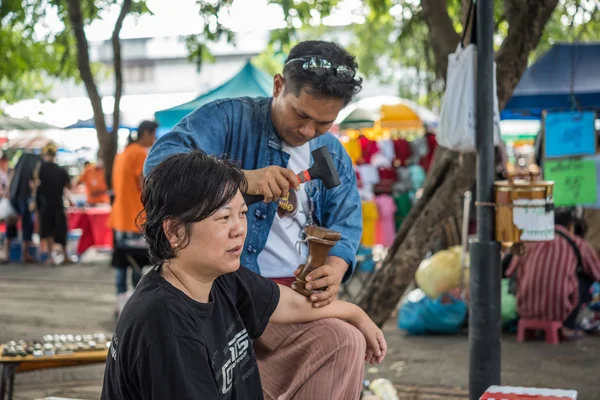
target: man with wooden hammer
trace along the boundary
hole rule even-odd
[[[159,139],[151,150],[145,164],[145,175],[169,155],[196,148],[213,155],[226,155],[240,163],[248,181],[247,196],[260,195],[264,200],[251,206],[247,215],[248,233],[240,263],[253,271],[282,284],[291,285],[300,265],[306,261],[307,249],[303,237],[303,228],[309,224],[315,224],[340,232],[342,238],[331,250],[326,264],[310,273],[307,279],[307,289],[323,290],[310,296],[315,307],[326,307],[335,297],[342,281],[352,274],[362,230],[361,204],[351,161],[338,139],[328,132],[338,114],[361,89],[362,80],[356,76],[357,64],[354,57],[337,44],[323,41],[307,41],[299,44],[291,50],[282,73],[274,76],[273,96],[269,98],[239,98],[218,100],[200,107],[185,117],[168,133]],[[364,338],[358,330],[341,320],[328,319],[312,323],[280,325],[271,324],[254,344],[265,398],[270,399],[355,399],[359,397],[362,382],[365,347]],[[312,152],[321,147],[327,148],[341,184],[328,189],[322,180],[311,180],[299,185],[312,163]]]

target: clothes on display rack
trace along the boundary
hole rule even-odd
[[[379,217],[377,205],[374,201],[363,201],[362,204],[363,231],[361,241],[361,245],[368,247],[373,247],[375,244],[375,236],[377,221]]]
[[[362,199],[368,201],[373,200],[374,196],[374,186],[378,183],[380,179],[378,171],[375,167],[369,164],[364,164],[355,166],[355,170],[357,171],[357,177],[359,185],[359,193]]]
[[[421,165],[416,164],[408,167],[412,184],[412,191],[415,192],[424,185],[425,179],[426,179],[426,175],[425,171]]]
[[[341,142],[351,159],[353,164],[356,165],[362,158],[362,152],[361,145],[358,138],[353,139],[343,140]]]
[[[405,139],[402,138],[393,140],[393,143],[395,155],[394,165],[397,167],[402,166],[406,166],[407,161],[409,160],[412,154],[410,143]]]
[[[366,136],[362,135],[358,137],[362,153],[362,161],[367,164],[371,163],[371,159],[373,155],[377,153],[379,150],[377,142],[369,139]]]
[[[396,157],[393,140],[389,139],[382,139],[378,141],[378,144],[381,156],[382,155],[388,160],[389,160],[391,164],[395,159]]]
[[[400,229],[401,224],[408,215],[412,207],[412,203],[411,198],[409,193],[402,193],[393,197],[396,206],[395,219],[395,226],[397,230]]]
[[[375,201],[376,202],[379,216],[377,223],[376,238],[376,243],[388,247],[392,246],[395,237],[396,231],[395,221],[396,205],[393,198],[390,195],[385,194],[376,196]]]
[[[429,132],[425,134],[425,138],[427,142],[428,148],[428,154],[421,158],[420,164],[424,169],[425,171],[429,171],[437,145],[437,141],[434,134]]]
[[[379,167],[378,170],[379,181],[374,188],[376,194],[384,194],[382,193],[388,194],[392,193],[392,188],[397,179],[396,170],[392,167]]]

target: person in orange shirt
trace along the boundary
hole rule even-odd
[[[149,264],[147,250],[143,248],[133,248],[127,244],[141,239],[141,232],[136,221],[143,208],[141,201],[141,196],[143,184],[143,166],[149,150],[156,140],[156,130],[158,126],[154,121],[143,121],[137,131],[137,136],[134,140],[130,135],[130,142],[122,153],[118,154],[114,161],[112,175],[112,187],[114,195],[114,199],[108,225],[115,231],[115,241],[112,261],[112,265],[116,268],[116,272],[117,316],[124,306],[129,296],[127,292],[127,271],[132,267],[131,282],[134,289],[141,277],[140,268]]]
[[[104,165],[103,160],[99,157],[96,164],[97,165],[93,166],[87,162],[82,174],[78,178],[75,183],[76,186],[82,184],[86,187],[87,197],[87,203],[92,206],[100,204],[110,204],[110,199],[108,193],[108,187],[106,183]]]

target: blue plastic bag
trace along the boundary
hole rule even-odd
[[[408,301],[401,306],[398,315],[398,327],[413,335],[417,335],[429,333],[449,334],[453,334],[459,331],[465,319],[467,312],[467,305],[461,300],[448,294],[444,294],[434,300],[427,297],[419,288],[409,293],[408,297]]]

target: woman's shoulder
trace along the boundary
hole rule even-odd
[[[175,335],[180,335],[192,331],[193,324],[184,303],[179,297],[167,290],[160,282],[160,276],[156,271],[151,271],[143,277],[135,291],[127,303],[120,318],[117,326],[121,325],[126,329],[133,331],[138,335],[148,336],[148,340],[159,340],[164,337]]]

